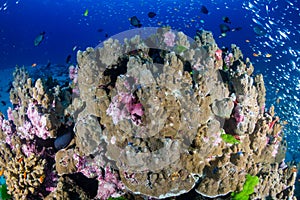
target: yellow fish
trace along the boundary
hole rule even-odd
[[[267,58],[268,58],[272,57],[272,54],[267,53],[265,56]]]
[[[261,56],[261,52],[257,52],[259,53],[253,53],[253,56],[256,57]]]
[[[86,17],[87,17],[89,12],[88,9],[86,9],[83,15]]]

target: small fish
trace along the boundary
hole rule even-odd
[[[203,5],[201,7],[201,12],[204,14],[208,14],[209,12],[207,8]]]
[[[99,32],[103,32],[103,29],[99,28],[101,29],[96,30]]]
[[[2,100],[1,102],[2,106],[6,106],[6,102]]]
[[[83,15],[83,16],[87,17],[89,13],[88,9],[86,9]]]
[[[266,55],[265,53],[265,57],[268,58],[272,57],[272,54],[267,53]]]
[[[45,177],[44,173],[43,175],[38,178],[40,179],[38,179],[41,184],[44,182]]]
[[[48,61],[47,66],[46,64],[46,68],[49,68],[51,66],[51,62]]]
[[[34,41],[34,46],[38,46],[43,40],[44,38],[45,32],[41,32],[38,36],[37,35]]]
[[[242,27],[237,27],[235,28],[234,28],[230,31],[234,31],[232,32],[237,31],[243,30],[242,29]]]
[[[228,25],[224,24],[221,24],[219,25],[221,33],[225,33],[230,31],[230,27]]]
[[[67,64],[70,63],[71,57],[71,55],[69,54],[66,59],[66,62]]]
[[[253,27],[253,29],[256,35],[258,36],[262,36],[266,35],[266,31],[262,26],[258,25],[257,25]]]
[[[35,67],[37,66],[37,63],[34,63],[30,66]]]
[[[148,15],[149,18],[154,18],[156,15],[157,14],[153,12],[149,12]]]
[[[76,44],[72,49],[74,52],[77,48],[77,47]]]
[[[224,16],[223,15],[222,20],[226,23],[227,23],[231,24],[231,20],[228,18],[230,17]]]
[[[129,17],[130,23],[130,24],[134,26],[135,27],[141,28],[140,27],[143,25],[139,22],[141,21],[135,16],[134,16],[130,18]]]
[[[109,33],[105,33],[105,38],[108,38],[109,35],[107,34]]]
[[[262,54],[260,53],[253,53],[254,58],[255,57],[258,57]]]
[[[248,43],[251,41],[247,39],[244,41]]]

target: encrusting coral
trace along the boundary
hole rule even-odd
[[[258,184],[244,191],[251,198],[293,199],[296,171],[284,164],[284,151],[283,128],[278,117],[274,116],[274,108],[265,109],[266,92],[262,75],[253,75],[254,68],[249,59],[244,59],[241,51],[235,44],[227,51],[219,48],[215,42],[212,33],[207,31],[198,31],[194,39],[190,39],[183,32],[176,32],[167,27],[157,29],[155,33],[145,37],[136,35],[123,41],[110,38],[100,47],[87,49],[77,53],[78,66],[69,66],[71,83],[69,87],[63,89],[52,80],[37,79],[34,82],[24,70],[18,69],[15,73],[15,81],[11,93],[11,101],[15,107],[8,112],[9,121],[0,116],[0,137],[6,139],[6,144],[1,144],[4,150],[0,152],[0,165],[4,170],[8,182],[8,189],[11,194],[18,189],[23,191],[15,198],[22,198],[28,194],[37,195],[35,189],[46,184],[48,199],[94,198],[99,199],[117,198],[123,196],[141,196],[159,199],[181,195],[192,190],[205,197],[229,198],[231,194],[243,194],[243,189],[248,177],[258,178]],[[78,185],[73,188],[69,186],[76,183],[72,178],[81,176],[97,182],[96,192],[92,193]],[[51,177],[59,177],[52,186],[47,180],[36,181],[45,174]],[[46,161],[56,165],[55,173],[46,165]],[[48,147],[40,147],[51,138],[56,138]]]

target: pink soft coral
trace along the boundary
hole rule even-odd
[[[223,50],[219,49],[217,51],[216,49],[215,56],[216,56],[216,60],[221,60],[222,58],[222,51]]]
[[[97,194],[95,198],[96,199],[107,199],[110,197],[118,197],[123,194],[122,190],[124,189],[124,186],[122,182],[121,182],[117,173],[112,171],[111,167],[108,165],[104,166],[104,164],[100,155],[92,160],[84,157],[80,157],[78,154],[74,154],[73,158],[76,160],[77,164],[76,163],[77,171],[82,173],[84,175],[89,178],[94,178],[96,177],[98,181],[98,187]]]
[[[34,103],[30,103],[28,106],[27,113],[27,115],[30,121],[30,123],[25,121],[23,128],[23,131],[25,131],[23,137],[25,136],[25,138],[30,137],[28,138],[33,139],[34,134],[35,135],[40,138],[45,139],[46,139],[51,136],[50,135],[49,131],[48,131],[46,126],[47,120],[45,115],[41,115],[36,108]]]
[[[173,32],[169,31],[165,33],[164,34],[164,40],[165,44],[169,47],[173,47],[175,44],[175,34]]]
[[[234,109],[234,117],[237,123],[238,124],[244,121],[245,116],[244,115],[242,112],[242,110],[241,106],[237,105]]]
[[[122,92],[121,93],[113,97],[112,101],[107,110],[107,114],[111,116],[113,120],[114,124],[116,124],[120,121],[124,119],[130,119],[137,125],[141,123],[141,119],[140,119],[144,112],[143,111],[142,104],[136,102],[136,98],[131,94]]]

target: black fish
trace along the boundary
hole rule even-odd
[[[204,14],[208,14],[209,12],[207,8],[203,5],[201,7],[201,12]]]
[[[8,90],[7,88],[6,92],[10,92],[10,91],[13,87],[12,81],[11,80],[8,84]]]
[[[6,106],[6,102],[5,101],[1,101],[2,106]]]
[[[237,28],[233,28],[232,31],[238,31],[242,30],[242,27],[235,27]]]
[[[230,17],[224,16],[223,15],[222,20],[226,23],[227,23],[231,24],[231,22],[229,18]]]
[[[71,55],[69,54],[66,59],[66,63],[69,63],[71,59]]]
[[[266,35],[266,31],[262,26],[258,25],[257,25],[253,27],[253,29],[256,35],[258,36],[262,36]]]
[[[221,24],[219,25],[221,33],[225,33],[230,31],[230,27],[228,25],[224,24]]]
[[[131,25],[132,25],[139,28],[143,25],[141,24],[139,19],[135,16],[134,16],[130,18],[130,21]]]
[[[228,47],[224,47],[224,46],[221,48],[222,52],[227,53],[229,49]]]
[[[108,33],[105,33],[105,38],[108,38]]]
[[[156,15],[157,14],[153,12],[149,12],[148,15],[149,18],[154,18]]]
[[[99,28],[101,29],[96,30],[99,32],[103,32],[103,29]]]
[[[38,36],[37,35],[34,41],[34,46],[38,46],[43,40],[44,38],[45,32],[41,32]]]
[[[51,62],[48,62],[45,68],[49,68],[51,66]]]

